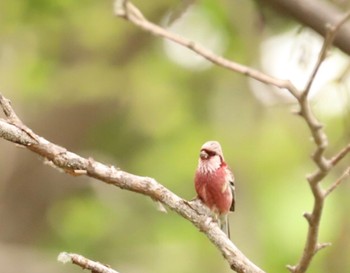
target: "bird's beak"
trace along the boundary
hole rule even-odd
[[[200,158],[203,160],[208,158],[209,156],[207,152],[205,150],[201,150],[200,153]]]

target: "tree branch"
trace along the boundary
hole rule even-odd
[[[112,185],[148,196],[155,200],[160,202],[188,220],[207,236],[210,241],[217,247],[229,264],[232,269],[239,273],[265,273],[254,264],[229,240],[225,234],[214,221],[208,221],[208,214],[200,212],[195,202],[189,202],[176,195],[152,178],[139,176],[125,172],[113,166],[108,166],[96,161],[91,158],[84,158],[61,147],[50,142],[42,137],[37,135],[17,118],[16,124],[12,124],[12,118],[15,114],[8,100],[0,94],[0,104],[8,120],[0,119],[0,137],[12,142],[20,145],[48,160],[51,164],[71,175],[86,175]],[[31,132],[30,135],[26,132]]]
[[[309,91],[320,66],[325,59],[327,52],[330,47],[337,32],[350,16],[350,11],[336,24],[329,27],[328,33],[319,54],[318,60],[303,91],[298,99],[298,101],[300,108],[300,115],[306,122],[312,135],[316,148],[312,156],[312,158],[318,168],[315,172],[307,176],[308,182],[314,197],[314,205],[311,213],[305,213],[304,216],[307,220],[309,226],[307,236],[303,253],[298,263],[294,266],[288,265],[287,268],[293,273],[304,273],[308,268],[315,254],[321,249],[330,244],[327,243],[319,243],[318,240],[319,228],[325,200],[329,193],[335,189],[340,182],[337,182],[325,193],[320,186],[320,183],[333,167],[335,163],[344,157],[348,153],[349,147],[345,147],[341,152],[334,157],[333,162],[325,157],[324,153],[328,145],[328,139],[323,129],[323,126],[313,114],[308,97]]]
[[[91,271],[91,273],[118,273],[118,272],[108,266],[102,264],[98,262],[93,261],[81,255],[73,253],[69,253],[63,252],[61,253],[60,253],[57,259],[59,261],[63,263],[65,263],[70,262],[79,266],[83,269],[87,269]]]
[[[337,165],[350,151],[350,144],[349,144],[345,147],[341,150],[341,151],[331,158],[330,162],[332,165],[333,166]]]
[[[338,33],[340,28],[344,25],[349,18],[350,16],[350,11],[348,11],[344,16],[337,24],[333,25],[325,25],[328,29],[327,33],[326,31],[324,42],[321,50],[319,54],[317,62],[314,68],[303,92],[303,96],[308,96],[310,90],[315,77],[321,65],[325,59],[327,55],[328,51],[333,43],[337,33]]]
[[[187,48],[206,59],[212,63],[227,69],[250,77],[263,83],[283,89],[288,89],[292,95],[296,98],[299,96],[298,91],[294,85],[288,80],[282,80],[268,75],[264,73],[246,66],[224,58],[213,53],[209,50],[201,45],[165,29],[147,20],[141,12],[130,1],[124,0],[115,0],[115,14],[129,21],[142,29],[155,35],[172,41]]]
[[[335,26],[343,16],[343,12],[328,1],[308,0],[295,0],[291,1],[283,0],[256,0],[260,3],[264,4],[277,10],[297,20],[298,22],[307,26],[314,30],[326,38],[327,29],[326,26],[330,24]],[[350,22],[346,23],[337,33],[334,40],[334,45],[336,46],[349,55],[350,55]]]
[[[350,176],[350,167],[348,167],[338,179],[324,192],[324,196],[326,197],[332,192],[346,179]]]

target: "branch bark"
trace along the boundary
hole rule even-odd
[[[311,157],[318,168],[315,172],[307,176],[307,179],[314,198],[313,212],[304,214],[309,226],[303,253],[298,263],[293,266],[288,265],[287,268],[293,273],[304,273],[308,268],[315,254],[320,250],[329,245],[328,243],[319,243],[318,240],[319,228],[325,200],[329,193],[335,189],[345,177],[346,172],[341,179],[336,181],[334,185],[326,192],[321,188],[320,183],[329,173],[337,162],[339,162],[348,152],[348,146],[343,149],[331,160],[328,159],[323,155],[328,145],[328,139],[323,129],[323,126],[313,114],[310,103],[308,99],[309,91],[312,85],[314,79],[321,65],[325,59],[335,37],[340,28],[350,17],[350,11],[344,17],[339,20],[336,24],[329,26],[323,45],[320,51],[318,59],[306,85],[298,100],[300,108],[300,115],[305,121],[308,126],[313,138],[316,148]]]
[[[325,37],[327,34],[327,25],[336,25],[344,15],[344,13],[328,1],[308,0],[295,0],[291,1],[285,0],[257,0],[259,3],[264,4],[277,10],[291,17],[300,23],[309,27]],[[334,45],[349,55],[350,55],[350,22],[347,22],[337,33],[334,40]]]
[[[44,138],[36,134],[30,129],[22,123],[13,110],[9,101],[0,94],[0,104],[8,120],[0,119],[0,137],[14,143],[18,144],[39,155],[56,167],[72,175],[85,175],[118,187],[124,189],[145,195],[165,205],[189,221],[205,234],[212,243],[217,247],[229,264],[232,269],[239,273],[263,273],[265,272],[251,262],[227,237],[221,230],[217,223],[209,219],[207,214],[200,210],[196,202],[189,202],[176,195],[152,178],[139,176],[123,171],[113,166],[108,166],[102,163],[96,161],[91,158],[85,158],[73,153],[62,147],[50,142]]]
[[[346,179],[350,176],[350,167],[348,167],[338,179],[332,184],[330,186],[324,193],[324,195],[325,197],[329,195],[332,192]]]
[[[201,45],[177,34],[169,31],[147,20],[140,10],[129,1],[121,0],[115,0],[114,11],[116,15],[129,21],[142,29],[155,35],[172,41],[180,45],[185,47],[206,59],[214,64],[224,68],[250,77],[265,84],[272,85],[278,88],[287,89],[296,99],[299,95],[297,88],[288,80],[284,80],[273,77],[262,72],[249,67],[227,59],[217,55]]]
[[[104,265],[100,263],[89,259],[81,255],[73,253],[69,253],[64,252],[60,253],[57,259],[61,262],[65,263],[70,262],[79,266],[83,269],[87,269],[91,271],[93,273],[118,273],[118,272],[106,265]]]

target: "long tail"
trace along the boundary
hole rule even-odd
[[[220,219],[220,227],[221,229],[228,237],[230,240],[230,229],[228,217],[228,214],[224,214],[219,217]]]

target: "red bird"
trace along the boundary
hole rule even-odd
[[[234,176],[225,162],[221,146],[218,141],[208,141],[201,147],[197,169],[195,175],[195,188],[199,198],[213,213],[215,217],[219,222],[221,229],[230,237],[228,217],[228,213],[235,210],[235,195]]]

